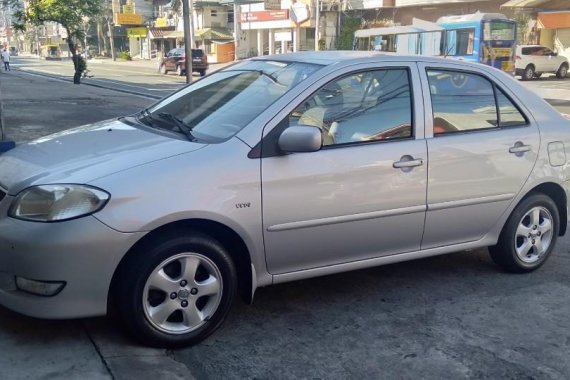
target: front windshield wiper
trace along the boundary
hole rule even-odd
[[[152,114],[146,109],[142,111],[142,116],[148,119],[152,120],[156,120],[163,121],[165,120],[172,124],[177,128],[179,132],[185,135],[189,141],[196,141],[196,139],[191,132],[193,128],[185,124],[182,120],[175,116],[169,113],[163,112],[156,114]]]
[[[164,112],[161,112],[156,115],[163,119],[168,120],[174,124],[178,129],[181,133],[182,133],[187,137],[189,141],[196,141],[196,138],[193,136],[192,131],[192,127],[187,125],[184,121],[172,114]]]

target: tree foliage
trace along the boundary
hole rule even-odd
[[[28,0],[25,6],[21,6],[14,12],[15,20],[14,26],[16,30],[24,31],[30,26],[37,26],[49,22],[59,23],[66,31],[68,36],[67,41],[71,54],[72,52],[75,71],[74,83],[78,83],[82,72],[82,66],[74,42],[75,39],[81,39],[84,33],[83,28],[85,18],[94,18],[100,16],[103,11],[103,0]]]

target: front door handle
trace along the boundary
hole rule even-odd
[[[526,152],[530,151],[531,150],[531,146],[529,145],[524,145],[523,143],[519,141],[520,142],[516,142],[513,147],[509,148],[509,152],[515,154],[519,156]]]
[[[423,159],[416,159],[411,156],[407,155],[405,155],[398,161],[393,163],[393,168],[398,169],[407,169],[411,170],[411,168],[424,165],[423,164]]]

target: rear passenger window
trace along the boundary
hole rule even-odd
[[[484,77],[476,74],[443,70],[429,70],[428,73],[434,121],[434,135],[440,135],[461,132],[467,132],[504,127],[521,126],[527,123],[525,118],[505,94]]]
[[[527,124],[527,120],[521,113],[519,110],[504,93],[503,91],[496,87],[497,93],[497,99],[499,110],[499,127],[506,127],[523,126]]]
[[[479,130],[494,128],[498,127],[498,117],[493,87],[491,82],[480,76],[461,72],[445,71],[436,71],[430,70],[428,72],[434,120],[434,134],[441,134]]]

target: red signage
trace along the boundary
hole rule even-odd
[[[281,10],[274,10],[251,12],[245,12],[241,13],[241,22],[251,22],[268,21],[285,20],[289,19],[289,10],[283,9]]]

